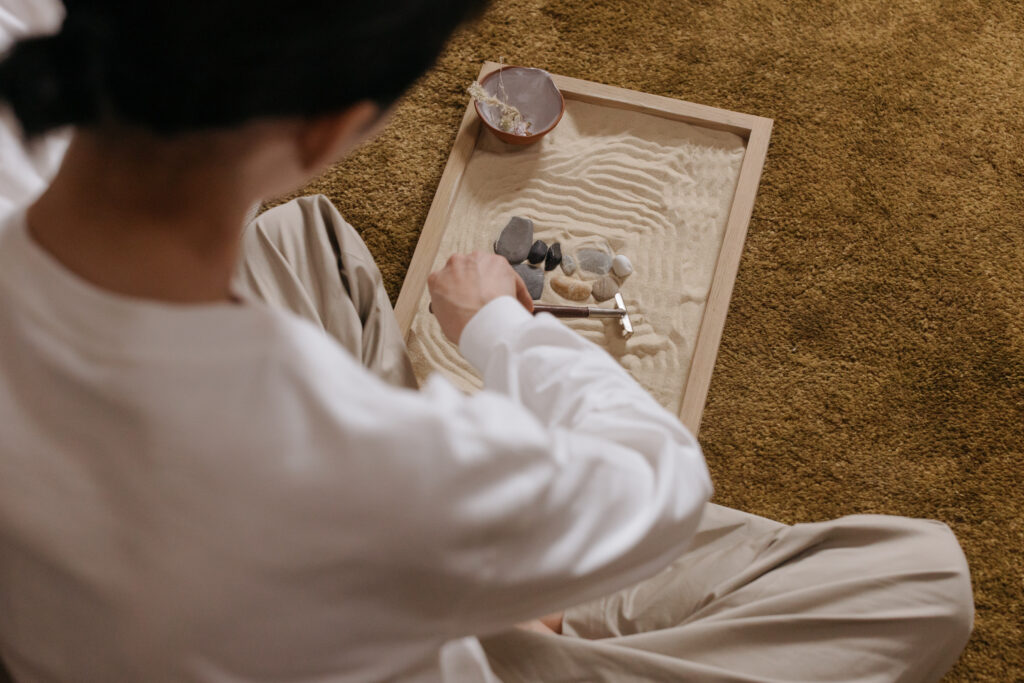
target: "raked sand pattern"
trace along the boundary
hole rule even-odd
[[[616,320],[569,320],[564,323],[606,349],[669,410],[678,412],[744,151],[741,137],[645,114],[567,100],[565,115],[555,130],[535,145],[514,149],[483,131],[458,191],[434,266],[439,269],[452,253],[493,249],[493,242],[511,216],[520,215],[533,219],[536,239],[561,243],[564,252],[574,255],[580,248],[596,248],[627,255],[636,269],[620,288],[636,331],[630,340],[622,340]],[[409,350],[420,382],[437,370],[467,392],[481,388],[481,378],[443,335],[434,317],[428,312],[429,294],[425,291],[408,337]],[[550,278],[562,272],[560,268],[547,274],[542,302],[576,305],[558,295],[550,288]],[[595,278],[579,271],[573,277]]]

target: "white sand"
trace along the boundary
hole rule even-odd
[[[565,323],[612,353],[667,409],[678,412],[744,151],[744,143],[740,137],[649,115],[566,100],[565,116],[553,132],[534,145],[519,149],[503,144],[487,132],[482,132],[455,199],[434,267],[439,269],[452,253],[492,249],[493,242],[513,214],[531,218],[535,225],[535,239],[562,243],[563,252],[574,254],[584,246],[627,255],[636,269],[620,288],[636,332],[631,339],[622,340],[617,321],[572,320]],[[429,296],[425,291],[407,341],[419,380],[438,370],[459,386],[469,391],[482,387],[481,379],[443,336],[435,319],[427,310]],[[560,268],[548,273],[542,302],[572,305],[549,288],[551,276],[562,273]]]

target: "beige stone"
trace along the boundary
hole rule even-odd
[[[604,276],[593,284],[592,289],[593,296],[596,301],[601,302],[611,299],[619,290],[619,285],[611,276]]]
[[[550,282],[551,288],[560,295],[572,301],[584,301],[591,295],[591,287],[589,283],[573,278],[561,276],[554,276]]]

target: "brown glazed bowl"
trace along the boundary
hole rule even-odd
[[[514,66],[506,66],[489,73],[480,83],[487,93],[497,96],[499,87],[499,72],[509,104],[518,108],[525,120],[531,123],[530,132],[525,135],[519,135],[501,130],[498,126],[501,118],[500,109],[491,105],[475,102],[476,111],[485,126],[502,141],[514,145],[529,145],[539,140],[558,124],[565,110],[564,98],[546,71],[534,68]]]

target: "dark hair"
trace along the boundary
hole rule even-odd
[[[66,124],[85,125],[114,121],[138,125],[160,134],[231,126],[256,117],[325,114],[369,98],[385,107],[398,98],[435,60],[451,32],[463,21],[483,10],[487,0],[296,0],[275,2],[255,0],[66,0],[67,13],[59,34],[18,41],[0,64],[0,99],[9,102],[28,137]]]

